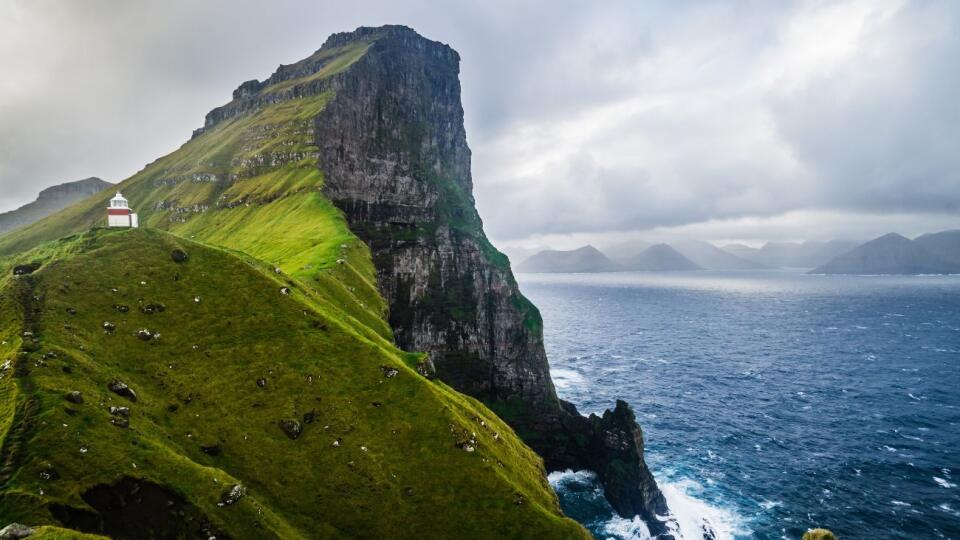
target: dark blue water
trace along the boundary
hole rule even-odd
[[[798,538],[811,526],[829,527],[842,538],[960,538],[960,331],[960,277],[838,277],[771,271],[726,273],[639,273],[520,275],[521,288],[544,314],[546,343],[559,393],[586,412],[599,412],[623,397],[632,404],[645,433],[648,461],[681,521],[685,538],[698,538],[690,528],[696,514],[708,517],[722,538]],[[599,538],[643,538],[643,525],[615,519],[586,473],[551,475],[566,511],[590,527]]]

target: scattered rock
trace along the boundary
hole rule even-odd
[[[137,338],[143,341],[150,341],[159,338],[160,334],[151,332],[147,329],[139,329],[135,334]]]
[[[236,484],[231,487],[222,493],[218,506],[229,506],[234,504],[240,500],[246,493],[246,488],[241,484]]]
[[[256,382],[257,386],[261,388],[265,388],[267,386],[267,382],[266,378],[258,378]]]
[[[126,313],[130,310],[129,306],[121,304],[118,304],[113,306],[116,311],[120,313]]]
[[[105,332],[109,334],[113,334],[116,330],[116,326],[114,323],[108,322],[104,322],[102,326]]]
[[[208,445],[201,445],[200,449],[204,453],[211,456],[217,456],[221,454],[222,448],[219,443],[215,443]]]
[[[42,480],[49,481],[53,481],[61,478],[58,472],[52,464],[47,464],[44,469],[40,471],[39,476]]]
[[[436,368],[434,364],[430,358],[426,358],[419,362],[416,367],[417,372],[422,376],[428,379],[432,380],[436,378]]]
[[[383,374],[386,378],[392,378],[399,374],[399,370],[391,366],[381,365],[381,370]]]
[[[188,254],[183,250],[178,248],[171,251],[171,257],[174,262],[180,264],[187,262],[189,258]]]
[[[290,295],[291,293],[290,289],[287,287],[282,287],[280,290],[281,294],[286,295]]]
[[[166,309],[165,305],[158,303],[150,303],[140,307],[140,311],[144,314],[149,315],[156,313],[163,313]]]
[[[84,402],[82,395],[80,391],[70,391],[65,395],[65,399],[69,402],[76,404],[83,404]]]
[[[34,534],[34,530],[27,526],[17,523],[13,523],[0,530],[0,540],[17,540],[28,537]]]
[[[414,491],[412,487],[405,487],[403,491],[404,495],[409,497],[414,495]]]
[[[35,262],[27,264],[14,266],[13,273],[16,276],[20,276],[27,275],[31,274],[37,270],[41,267],[41,262]]]
[[[129,418],[130,414],[130,410],[128,407],[114,406],[110,406],[109,409],[110,414],[118,417]]]
[[[518,506],[523,506],[527,501],[526,497],[524,495],[517,493],[514,498],[514,504]]]
[[[341,446],[342,442],[342,438],[338,438],[332,442],[331,445],[333,447],[337,447]]]
[[[107,385],[109,390],[119,395],[128,399],[133,402],[137,402],[137,396],[134,390],[125,383],[118,380],[114,380]]]
[[[295,440],[302,434],[302,425],[298,420],[292,419],[283,419],[278,424],[279,426],[289,438]]]
[[[303,424],[312,424],[315,420],[316,416],[316,412],[315,411],[311,411],[306,413],[303,415]]]
[[[109,421],[115,426],[125,429],[129,427],[129,419],[121,417],[114,417]]]
[[[74,316],[77,314],[77,310],[75,308],[69,307],[66,310],[69,315]]]

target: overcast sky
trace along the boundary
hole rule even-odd
[[[318,48],[329,34],[363,25],[405,24],[460,51],[464,102],[478,204],[488,232],[498,245],[571,247],[634,237],[653,239],[693,237],[717,241],[846,237],[866,238],[893,230],[908,234],[960,227],[960,2],[955,0],[802,2],[585,1],[505,2],[181,1],[3,0],[0,9],[0,212],[30,201],[42,187],[91,175],[118,182],[184,142],[210,109],[225,102],[240,81],[268,76],[280,64],[299,60]]]

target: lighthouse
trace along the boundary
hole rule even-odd
[[[127,201],[120,192],[117,192],[115,197],[110,200],[110,205],[108,208],[108,227],[136,228],[139,226],[137,214],[132,212]]]

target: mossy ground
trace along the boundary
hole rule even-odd
[[[409,357],[363,325],[327,308],[306,287],[256,261],[150,230],[110,231],[101,229],[56,243],[22,257],[45,262],[32,276],[6,279],[2,295],[5,354],[13,354],[24,318],[20,294],[29,281],[33,323],[40,339],[15,360],[29,375],[0,379],[0,410],[9,411],[31,398],[39,403],[25,449],[6,485],[0,487],[0,522],[55,523],[47,509],[50,502],[86,509],[81,495],[89,488],[128,476],[170,487],[197,508],[218,528],[236,538],[406,537],[549,538],[585,537],[581,528],[561,515],[539,460],[498,418],[476,401],[421,377],[408,365]],[[231,507],[217,507],[223,490],[237,482],[247,487],[247,496]],[[129,429],[113,426],[109,406],[125,406],[131,409]],[[121,379],[138,392],[136,403],[109,391],[106,384]],[[298,419],[305,429],[292,441],[277,425],[282,419]],[[169,254],[178,247],[190,254],[187,263],[176,264]],[[160,335],[146,342],[134,335],[141,328]],[[82,392],[83,405],[64,400],[70,391]],[[140,308],[162,303],[164,311],[147,314]],[[382,366],[397,368],[398,375],[386,378]],[[472,453],[457,446],[475,439]],[[220,455],[210,456],[203,449],[218,446]],[[45,479],[44,471],[56,470],[56,479]],[[111,322],[117,329],[107,333],[102,323]]]

